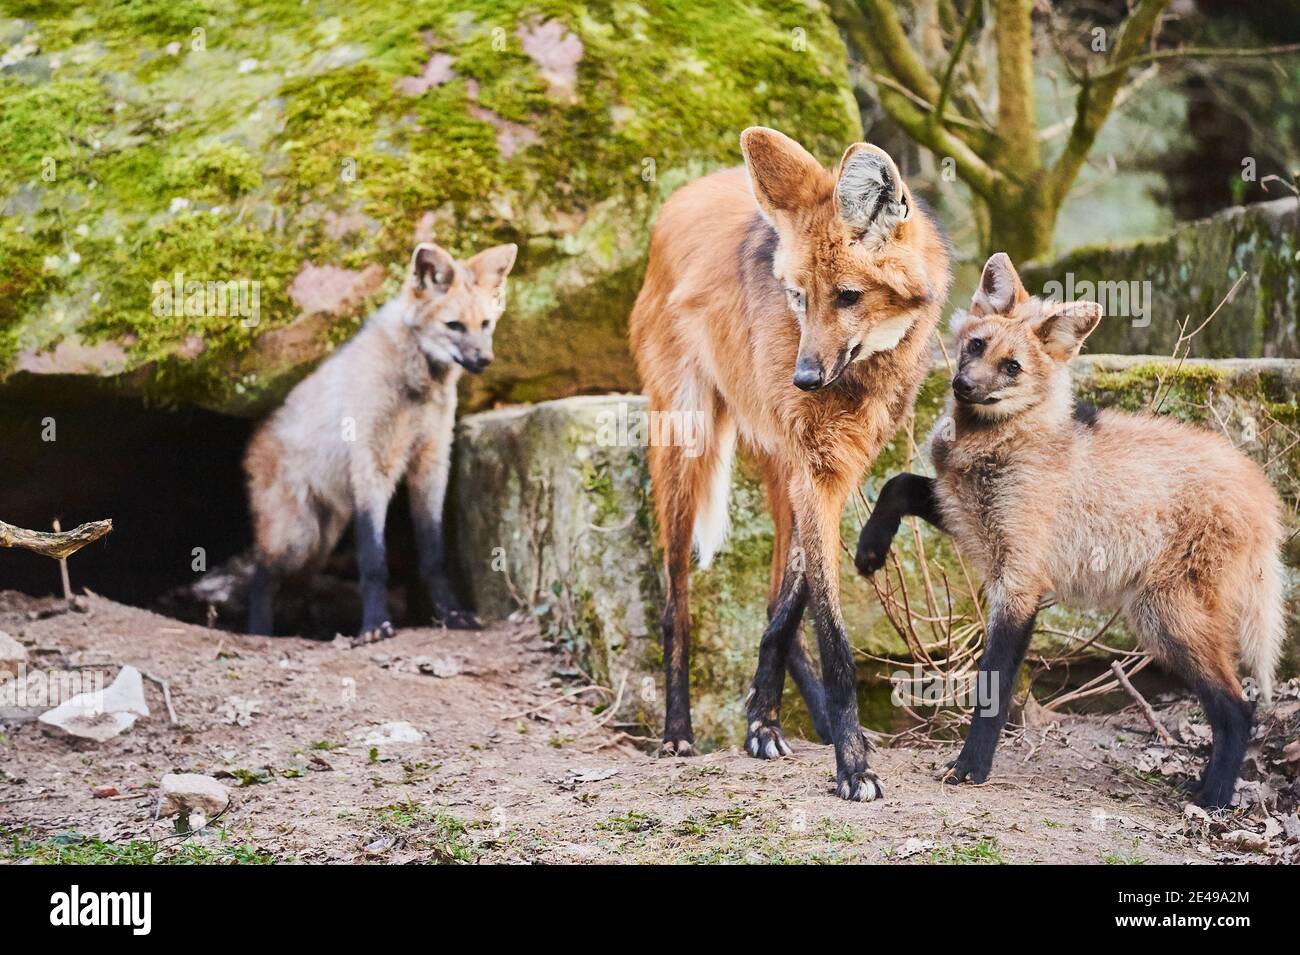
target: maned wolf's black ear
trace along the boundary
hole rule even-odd
[[[835,193],[837,206],[841,219],[860,236],[870,233],[882,239],[891,236],[898,225],[911,217],[912,203],[895,163],[885,151],[869,143],[855,143],[846,150],[839,163]]]
[[[825,185],[826,171],[800,144],[776,130],[755,126],[742,131],[740,142],[755,199],[764,215],[775,225],[782,214],[815,205]]]
[[[1058,361],[1068,361],[1076,355],[1084,341],[1097,326],[1102,316],[1102,308],[1098,303],[1086,301],[1073,301],[1061,303],[1050,302],[1044,303],[1042,316],[1033,328],[1050,355]]]
[[[431,243],[419,243],[413,254],[411,270],[413,279],[417,288],[445,292],[451,285],[455,277],[454,261],[451,255],[443,249]]]
[[[516,260],[518,248],[515,244],[509,243],[483,250],[465,262],[479,287],[490,289],[498,289],[503,285]]]
[[[1009,314],[1013,308],[1026,300],[1028,295],[1014,266],[1006,253],[1000,252],[991,256],[986,263],[978,287],[972,298],[971,314],[977,317],[992,314]]]

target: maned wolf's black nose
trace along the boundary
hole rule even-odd
[[[473,373],[481,373],[491,362],[493,357],[487,356],[477,355],[466,359],[465,364],[466,368]]]
[[[800,358],[797,362],[793,380],[794,385],[804,391],[815,391],[824,385],[824,376],[821,366],[811,359]]]
[[[974,392],[974,387],[971,381],[963,375],[960,374],[953,379],[952,386],[955,395],[961,399],[968,399],[972,397]]]

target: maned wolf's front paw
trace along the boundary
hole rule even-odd
[[[883,568],[887,558],[898,526],[889,527],[886,522],[873,519],[868,521],[861,531],[855,557],[855,567],[862,576],[868,577]]]
[[[941,777],[944,782],[950,784],[958,784],[968,781],[977,785],[985,782],[991,772],[992,752],[986,755],[972,751],[968,747],[964,747],[958,758],[947,764],[945,773]]]
[[[681,738],[665,738],[661,745],[658,755],[663,758],[696,756],[696,752],[692,740]]]
[[[753,757],[763,759],[774,759],[792,755],[792,749],[782,735],[779,725],[766,723],[755,719],[749,725],[745,745],[746,752]]]
[[[379,626],[360,632],[353,642],[353,646],[360,646],[375,643],[395,636],[395,630],[389,621],[384,621]]]
[[[837,770],[835,794],[844,800],[870,802],[883,796],[883,787],[877,775],[869,768],[865,768],[855,771],[844,769]]]

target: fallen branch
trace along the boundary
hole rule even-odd
[[[1145,698],[1138,692],[1121,666],[1118,661],[1112,661],[1110,667],[1120,685],[1125,689],[1138,705],[1144,716],[1158,736],[1168,745],[1175,746],[1176,742],[1159,720],[1154,710]]]
[[[0,547],[15,547],[25,549],[58,560],[65,559],[87,545],[107,535],[113,528],[112,519],[85,523],[67,532],[43,532],[27,530],[0,521]]]

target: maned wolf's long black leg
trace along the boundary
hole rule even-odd
[[[452,437],[450,421],[451,411],[445,411],[439,421],[443,429],[430,435],[415,449],[407,476],[411,512],[417,545],[419,576],[429,595],[435,620],[455,629],[482,629],[476,616],[465,609],[455,595],[448,578],[444,533],[444,511],[449,474]]]
[[[791,488],[798,538],[803,547],[808,590],[808,607],[817,636],[829,725],[836,755],[836,794],[841,798],[858,801],[872,801],[883,793],[883,786],[868,764],[868,743],[861,731],[857,695],[857,675],[854,657],[839,607],[839,519],[848,489],[823,482],[810,473]]]
[[[1000,733],[1007,719],[1016,678],[1031,638],[1036,612],[1017,615],[995,606],[990,616],[987,643],[980,662],[975,691],[975,710],[965,743],[957,759],[950,766],[944,781],[957,784],[968,779],[975,783],[983,783],[988,777]]]
[[[274,600],[279,581],[273,570],[265,562],[257,561],[250,583],[248,603],[248,633],[253,634],[271,636],[273,632],[273,614]]]
[[[385,512],[376,505],[358,507],[354,522],[362,604],[362,621],[359,637],[360,642],[370,642],[394,635],[387,604],[387,582],[388,578],[384,538]]]
[[[815,731],[822,742],[828,744],[833,742],[827,708],[825,690],[820,672],[810,655],[800,626],[797,622],[790,638],[787,659],[787,668],[806,704]]]
[[[481,629],[482,625],[476,616],[464,608],[453,592],[447,574],[445,549],[442,520],[430,516],[425,508],[417,508],[413,494],[412,499],[412,513],[418,556],[419,577],[429,592],[435,620],[453,629]]]
[[[793,642],[797,635],[807,599],[807,585],[800,558],[796,557],[787,563],[776,601],[760,643],[758,662],[747,703],[747,728],[745,749],[752,756],[769,759],[789,755],[792,751],[782,736],[780,728],[780,707],[785,675]]]
[[[869,576],[884,566],[893,539],[899,528],[902,517],[919,516],[940,530],[945,530],[935,491],[935,479],[904,472],[892,478],[883,486],[871,515],[861,531],[855,557],[855,565],[862,576]]]
[[[1212,747],[1199,790],[1192,796],[1197,803],[1208,808],[1221,808],[1230,805],[1234,794],[1236,782],[1249,740],[1255,705],[1228,689],[1214,684],[1203,678],[1192,679],[1192,684],[1202,704],[1212,730]]]

